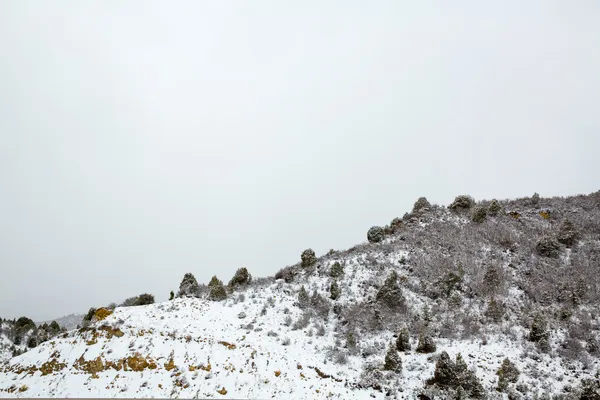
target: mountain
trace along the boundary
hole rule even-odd
[[[598,399],[600,395],[600,307],[600,191],[589,195],[474,202],[469,196],[460,196],[448,207],[429,204],[425,198],[418,199],[412,211],[384,226],[374,226],[367,231],[368,241],[344,251],[331,251],[318,258],[310,248],[303,252],[298,263],[281,269],[274,277],[253,279],[241,268],[227,286],[215,277],[208,285],[198,284],[192,274],[186,274],[175,299],[161,303],[135,306],[95,309],[89,324],[61,334],[0,365],[0,397],[173,397],[196,398],[391,398],[412,399],[499,398],[522,399]]]
[[[40,322],[39,325],[45,324],[50,324],[55,321],[62,327],[68,329],[66,330],[71,330],[77,328],[77,326],[81,324],[84,314],[72,314],[65,316],[52,320]]]

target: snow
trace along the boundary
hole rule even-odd
[[[288,315],[294,322],[304,314],[295,304],[300,286],[304,285],[310,295],[314,289],[326,297],[331,280],[327,271],[336,260],[344,265],[344,277],[340,278],[341,296],[335,303],[349,305],[376,295],[376,287],[386,279],[391,269],[408,277],[408,283],[415,279],[410,273],[410,251],[402,246],[398,236],[392,236],[385,243],[394,245],[391,252],[380,251],[378,246],[362,245],[355,251],[321,257],[321,268],[310,275],[305,271],[291,285],[281,281],[269,282],[244,289],[245,301],[238,301],[235,293],[224,302],[212,302],[205,299],[183,298],[145,306],[117,308],[112,315],[91,325],[95,330],[105,325],[124,333],[121,337],[100,334],[94,342],[91,331],[73,330],[10,360],[7,367],[0,367],[0,397],[121,397],[244,398],[284,398],[293,399],[316,398],[359,399],[384,398],[385,394],[373,389],[356,389],[367,365],[381,366],[385,352],[396,331],[361,333],[359,347],[376,349],[372,355],[348,354],[348,363],[336,363],[327,356],[328,349],[335,347],[337,319],[331,312],[327,320],[312,319],[309,327],[295,330],[284,322]],[[534,389],[560,393],[565,384],[576,386],[582,377],[591,377],[599,365],[596,359],[588,369],[567,364],[554,353],[546,354],[534,351],[534,345],[526,340],[527,329],[508,319],[501,326],[470,339],[436,339],[436,354],[401,353],[403,372],[391,377],[396,381],[396,398],[414,398],[434,372],[436,358],[445,350],[453,358],[460,353],[488,391],[494,391],[498,379],[496,372],[505,358],[509,358],[522,372],[519,381]],[[78,360],[92,361],[99,357],[105,365],[137,355],[157,365],[155,369],[146,368],[138,372],[105,368],[96,374],[77,369]],[[411,285],[406,284],[401,288],[413,313],[420,313],[424,305],[435,306],[434,301],[410,290]],[[524,292],[512,286],[505,301],[510,308],[517,310],[523,306]],[[26,370],[32,366],[40,367],[49,360],[65,364],[65,368],[43,376],[41,371],[30,373]],[[465,219],[446,213],[439,219],[459,225],[466,223]],[[555,344],[563,338],[564,332],[554,330],[551,339]],[[324,337],[313,334],[320,323],[326,327]],[[412,331],[411,346],[416,349],[418,334]],[[320,376],[316,369],[330,376],[326,379]],[[482,308],[483,303],[472,306]],[[175,367],[169,368],[171,359]]]

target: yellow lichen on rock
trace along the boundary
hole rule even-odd
[[[223,387],[223,388],[217,391],[218,393],[222,395],[226,395],[227,394],[227,390]]]
[[[542,218],[547,220],[548,219],[550,218],[550,214],[549,211],[545,210],[543,210],[539,212],[539,214]]]
[[[164,364],[164,366],[167,371],[169,371],[173,370],[176,366],[175,366],[173,358],[171,358],[168,362]]]
[[[278,371],[274,371],[276,372],[274,373],[276,377],[279,377],[281,375],[281,371],[277,370]]]
[[[93,320],[98,321],[104,320],[105,319],[112,314],[114,312],[106,308],[102,307],[102,308],[97,309],[95,313],[94,312]]]
[[[223,341],[219,341],[218,343],[226,347],[231,350],[232,350],[236,348],[236,345],[234,344]]]

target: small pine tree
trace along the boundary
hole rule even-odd
[[[396,272],[392,271],[386,280],[383,285],[379,290],[376,296],[377,301],[384,304],[393,309],[402,308],[405,306],[405,299],[402,293],[402,291],[398,283],[398,276]]]
[[[242,267],[237,270],[233,277],[230,281],[228,285],[229,287],[233,288],[237,286],[241,286],[249,284],[251,280],[251,276],[247,269],[248,268]]]
[[[193,274],[189,273],[186,273],[180,285],[178,296],[181,297],[198,297],[199,286],[197,281]]]
[[[422,333],[422,334],[419,335],[418,347],[417,345],[416,352],[419,353],[432,353],[436,351],[437,347],[431,336]]]
[[[331,267],[330,272],[330,276],[333,278],[337,278],[341,276],[344,272],[342,265],[338,262],[336,261]]]
[[[218,279],[216,275],[214,275],[211,279],[208,284],[208,287],[217,286],[222,286],[223,284],[223,282],[222,281]]]
[[[175,295],[174,294],[173,290],[172,292],[171,290],[169,300],[173,300]]]
[[[537,314],[532,322],[530,330],[529,339],[530,341],[538,343],[546,341],[547,342],[549,335],[547,323],[543,317]]]
[[[516,366],[507,358],[505,358],[502,363],[501,367],[498,369],[497,374],[499,376],[497,390],[501,392],[506,391],[509,383],[516,383],[520,374],[520,372]]]
[[[301,255],[301,263],[302,267],[309,267],[316,263],[317,262],[317,258],[315,253],[311,248],[304,250]]]
[[[484,207],[480,206],[476,206],[473,210],[472,216],[471,218],[473,222],[480,223],[484,222],[487,216],[487,211]]]
[[[304,286],[305,285],[302,285],[299,292],[298,297],[298,304],[300,308],[304,310],[305,309],[310,305],[310,298]]]
[[[214,276],[209,283],[210,292],[209,293],[209,300],[215,301],[219,301],[223,300],[227,298],[227,293],[225,288],[221,280]]]
[[[385,357],[384,366],[384,370],[396,372],[400,372],[402,369],[402,362],[400,357],[396,349],[396,347],[393,343],[389,345],[388,350]]]
[[[332,300],[336,300],[340,297],[341,291],[337,281],[333,280],[330,286],[330,297]]]
[[[499,203],[495,198],[494,200],[492,200],[488,208],[487,213],[492,216],[497,216],[502,209],[501,205]]]
[[[398,351],[409,351],[411,350],[410,341],[410,335],[408,330],[405,326],[400,332],[396,341],[396,347]]]

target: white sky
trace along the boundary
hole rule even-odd
[[[444,205],[463,192],[478,199],[526,196],[538,192],[543,196],[589,193],[600,189],[598,150],[600,146],[600,3],[595,1],[459,2],[397,1],[305,1],[295,4],[278,1],[52,1],[7,0],[0,2],[0,301],[1,317],[54,318],[149,291],[160,300],[176,289],[186,271],[206,283],[214,273],[227,282],[238,267],[247,266],[254,276],[273,275],[279,268],[298,262],[301,251],[310,246],[319,254],[365,242],[367,228],[405,214],[420,195]]]

